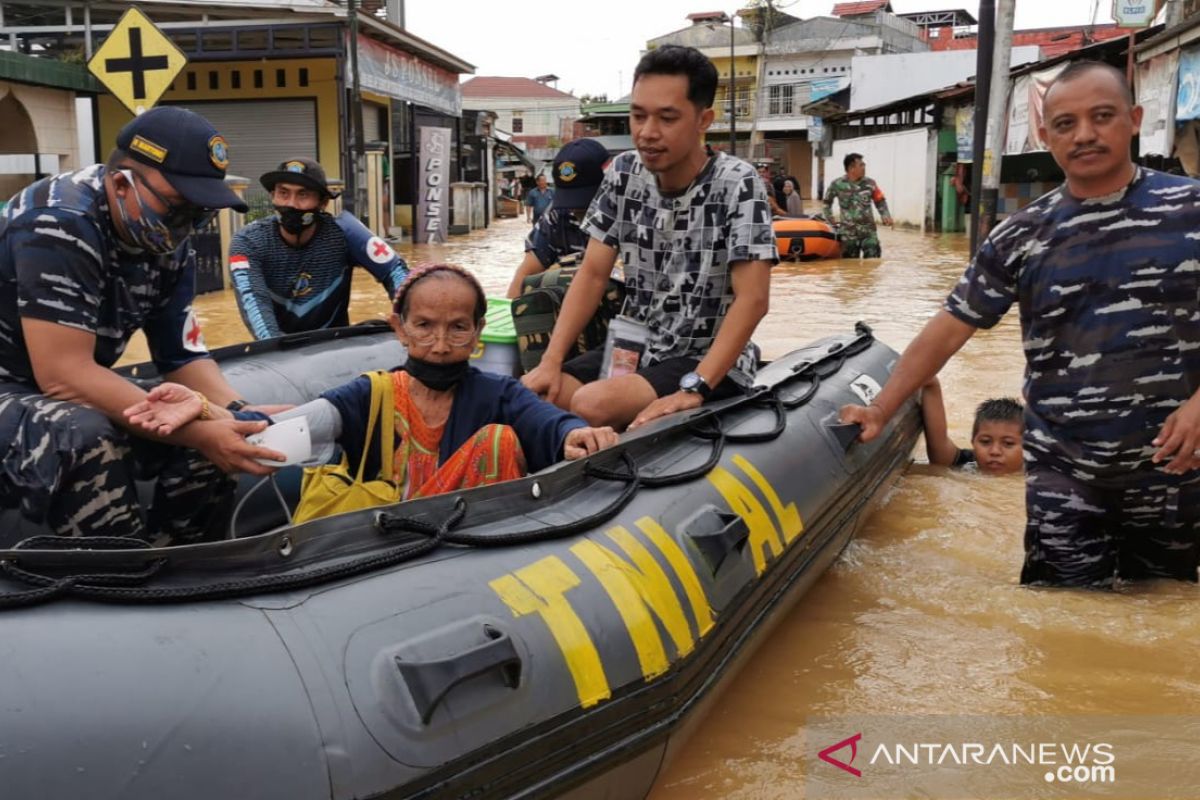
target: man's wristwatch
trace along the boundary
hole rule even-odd
[[[241,410],[249,404],[245,399],[235,399],[227,404],[225,408],[231,412],[236,412]]]
[[[712,393],[712,389],[701,375],[693,371],[685,374],[680,378],[679,385],[680,391],[691,393],[699,395],[702,401],[707,401]]]

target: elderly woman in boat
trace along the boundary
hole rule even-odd
[[[562,460],[580,458],[617,443],[614,429],[589,427],[583,420],[544,401],[511,377],[484,372],[470,365],[469,358],[479,342],[487,305],[486,295],[476,278],[463,268],[441,264],[414,270],[397,292],[390,324],[409,355],[405,364],[391,373],[396,438],[392,458],[392,478],[400,487],[400,499],[407,500],[514,479]],[[307,416],[316,458],[328,460],[340,444],[350,465],[359,465],[367,432],[372,396],[371,378],[365,375],[324,393],[320,398],[269,418],[274,421]],[[126,410],[126,417],[133,423],[163,435],[198,417],[228,415],[185,387],[167,383],[153,389],[146,400]],[[382,464],[377,439],[367,454],[365,476],[380,475]],[[243,412],[236,412],[247,418],[266,418]]]

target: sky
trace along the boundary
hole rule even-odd
[[[700,11],[734,11],[744,4],[739,0],[603,0],[593,3],[582,0],[518,0],[509,3],[492,0],[406,0],[406,24],[410,32],[475,65],[475,75],[534,77],[550,73],[560,76],[557,88],[577,95],[606,93],[611,100],[628,93],[633,69],[647,40],[687,26],[687,14]],[[1111,23],[1111,0],[1016,0],[1016,29]],[[892,0],[896,13],[963,8],[976,14],[978,0]],[[776,8],[801,19],[830,13],[834,0],[777,0]]]

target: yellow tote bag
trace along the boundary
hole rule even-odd
[[[371,381],[371,404],[362,455],[356,475],[351,475],[345,453],[340,464],[306,468],[302,480],[300,500],[293,517],[293,524],[341,513],[400,502],[400,487],[393,481],[394,413],[393,379],[390,373],[382,371],[367,373]],[[378,423],[382,467],[379,479],[364,480],[364,471],[370,446]]]

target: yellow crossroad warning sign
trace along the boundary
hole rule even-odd
[[[110,92],[136,115],[152,108],[187,62],[186,55],[135,6],[131,6],[122,16],[103,44],[94,54],[88,65],[90,71]]]

